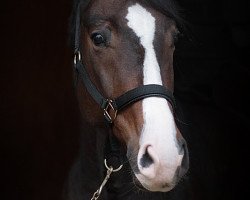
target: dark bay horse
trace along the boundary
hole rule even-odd
[[[83,120],[83,131],[81,142],[80,156],[71,170],[67,192],[66,199],[78,200],[101,199],[107,200],[136,199],[188,199],[183,193],[177,194],[179,184],[175,187],[187,172],[189,163],[186,143],[175,122],[175,101],[173,95],[174,82],[173,67],[173,55],[175,48],[174,42],[179,32],[178,27],[181,23],[181,19],[173,2],[169,0],[76,0],[72,17],[72,36],[75,52],[74,62],[76,79],[76,88]]]

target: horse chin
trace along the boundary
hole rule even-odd
[[[165,184],[163,180],[161,183],[156,183],[155,180],[151,179],[145,179],[143,175],[138,171],[138,167],[135,165],[134,164],[136,163],[130,163],[132,167],[133,181],[134,184],[139,190],[151,192],[168,192],[172,190],[177,185],[177,181],[175,181],[175,179],[170,183],[165,182]]]
[[[140,174],[135,174],[134,181],[135,185],[141,190],[144,190],[152,192],[168,192],[172,190],[176,185],[176,183],[175,182],[169,183],[157,184],[153,182],[155,181],[149,180],[147,181],[142,179]]]

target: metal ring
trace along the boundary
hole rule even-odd
[[[119,165],[121,166],[116,169],[113,169],[112,165],[111,167],[108,167],[107,165],[107,161],[108,160],[104,159],[104,163],[106,168],[108,169],[106,170],[109,170],[113,172],[117,172],[121,170],[123,166],[124,165]]]
[[[74,63],[76,66],[77,62],[77,61],[81,61],[81,55],[80,51],[76,51],[74,55]]]

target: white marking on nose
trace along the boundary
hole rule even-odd
[[[178,151],[176,143],[176,131],[175,126],[174,119],[166,99],[155,97],[151,97],[149,98],[143,99],[142,105],[143,109],[143,113],[144,123],[142,132],[140,140],[140,146],[148,145],[152,145],[161,160],[163,160],[165,166],[169,168],[173,169],[173,176],[176,169],[178,155]],[[141,44],[145,50],[145,56],[143,66],[143,73],[144,77],[143,81],[144,85],[149,84],[157,84],[162,85],[162,81],[161,77],[160,68],[157,60],[155,51],[153,43],[155,34],[155,19],[152,14],[139,4],[136,4],[128,8],[128,13],[126,17],[128,21],[128,25],[140,39]]]

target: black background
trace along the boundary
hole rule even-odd
[[[72,52],[68,45],[68,26],[71,9],[71,1],[67,0],[55,1],[3,0],[0,7],[1,25],[0,98],[1,168],[1,199],[36,199],[61,199],[63,186],[70,167],[77,153],[80,128],[80,121],[78,108],[72,85]],[[250,3],[246,0],[179,0],[186,18],[189,23],[189,36],[182,39],[178,45],[175,58],[176,88],[176,96],[182,103],[189,129],[187,138],[191,152],[192,171],[196,179],[195,183],[199,185],[197,193],[205,193],[208,199],[243,199],[243,195],[247,195],[248,167],[249,129],[249,85],[250,79],[249,58],[250,32],[249,21]]]

